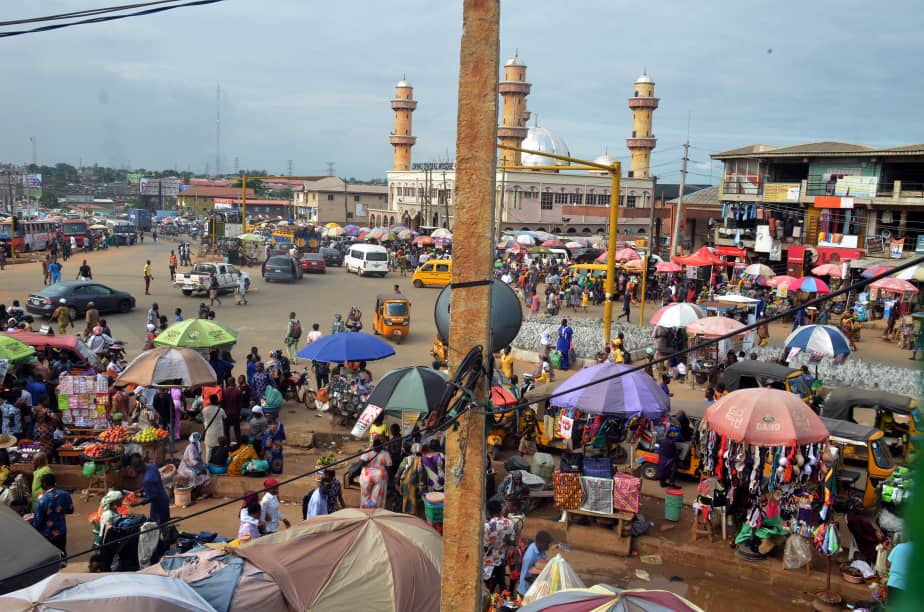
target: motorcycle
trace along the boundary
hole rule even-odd
[[[294,400],[300,403],[304,403],[308,408],[312,408],[314,404],[311,397],[312,394],[309,383],[310,379],[310,371],[307,365],[298,373],[290,372],[288,377],[282,381],[282,390],[283,395],[286,400]]]

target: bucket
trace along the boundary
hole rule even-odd
[[[430,492],[425,495],[423,500],[426,520],[432,526],[442,525],[443,521],[444,498],[444,494],[439,492]]]
[[[552,351],[550,354],[550,363],[552,368],[557,370],[561,369],[561,365],[562,357],[561,353],[557,351]]]
[[[192,503],[192,495],[193,487],[174,487],[174,497],[175,505],[181,507],[189,507]]]
[[[676,522],[680,521],[683,504],[683,493],[682,489],[670,488],[666,489],[664,519]]]

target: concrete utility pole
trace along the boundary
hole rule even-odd
[[[498,93],[500,0],[463,0],[463,32],[461,42],[457,126],[457,192],[452,279],[454,296],[450,324],[450,362],[453,367],[473,346],[482,345],[488,359],[491,351],[490,301],[493,258],[492,240],[495,199]],[[460,418],[458,430],[447,433],[444,529],[440,609],[459,612],[482,609],[482,537],[484,525],[485,416],[477,407]],[[476,402],[483,402],[487,396],[485,382],[483,378],[476,390]]]
[[[679,228],[682,216],[682,208],[687,170],[689,139],[683,145],[684,150],[680,175],[680,179],[678,199],[676,207],[674,221],[672,229],[671,250],[671,255],[677,255],[678,251],[678,246]]]

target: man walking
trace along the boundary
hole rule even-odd
[[[152,279],[153,279],[150,260],[146,260],[146,263],[143,269],[143,274],[145,285],[145,295],[150,295],[150,284]]]
[[[247,305],[247,279],[243,274],[238,277],[238,285],[235,294],[236,301],[234,302],[238,305]]]
[[[168,262],[170,277],[171,281],[174,281],[178,262],[177,257],[174,251],[175,250],[171,250]]]
[[[623,303],[623,308],[622,313],[618,316],[616,320],[618,320],[623,317],[625,317],[627,322],[631,321],[630,320],[630,313],[631,299],[632,297],[630,292],[627,289],[624,294]]]
[[[93,332],[93,328],[99,324],[100,316],[99,310],[96,307],[93,301],[87,303],[87,309],[85,315],[85,322],[84,339],[89,338]]]
[[[243,405],[243,396],[240,390],[236,385],[233,376],[228,378],[228,383],[222,392],[221,405],[225,413],[224,428],[224,438],[230,442],[230,433],[233,428],[236,442],[241,442],[241,425]]]
[[[77,276],[75,280],[92,280],[92,273],[91,268],[88,264],[86,259],[84,259],[81,266],[79,268]]]
[[[61,277],[62,265],[57,259],[53,259],[49,265],[48,264],[48,269],[52,285],[61,282]]]
[[[155,330],[159,324],[160,317],[159,312],[159,305],[155,301],[152,306],[147,313],[146,318],[146,323],[150,325],[154,325]]]
[[[292,527],[290,523],[282,514],[279,507],[279,501],[278,496],[279,490],[278,481],[273,478],[269,478],[264,481],[264,486],[267,490],[261,500],[260,503],[262,518],[265,523],[265,534],[276,533],[279,529],[279,523],[282,522],[288,528]]]
[[[68,324],[73,328],[75,326],[71,317],[71,310],[67,305],[66,298],[59,298],[59,305],[52,314],[51,318],[57,321],[59,335],[65,335]]]
[[[40,483],[43,493],[35,505],[35,512],[31,520],[33,527],[39,531],[48,541],[59,549],[66,556],[67,531],[66,514],[74,514],[74,505],[70,494],[65,491],[56,488],[56,479],[54,473],[46,473],[41,478]]]
[[[209,280],[209,289],[210,307],[214,307],[216,300],[220,306],[222,304],[221,300],[218,295],[219,293],[219,284],[216,273],[215,274],[214,270],[210,273]]]
[[[296,317],[296,312],[290,312],[290,317],[287,326],[285,341],[287,356],[293,365],[297,364],[297,343],[301,336],[302,332],[300,321]]]

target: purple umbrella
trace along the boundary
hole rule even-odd
[[[669,408],[669,398],[651,377],[641,370],[622,375],[615,378],[608,378],[632,368],[622,364],[602,363],[582,369],[559,386],[551,402],[553,406],[578,409],[586,413],[602,415],[644,416],[650,418],[658,418],[666,414]]]

